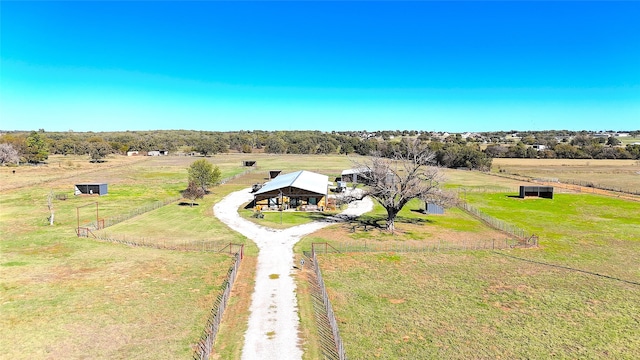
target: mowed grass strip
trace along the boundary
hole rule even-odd
[[[323,274],[338,321],[340,332],[350,359],[414,359],[531,358],[632,359],[640,357],[640,340],[637,330],[640,317],[636,307],[640,300],[640,288],[626,283],[502,257],[491,252],[435,253],[383,253],[350,255],[334,254],[320,256]]]

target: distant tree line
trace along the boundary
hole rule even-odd
[[[485,170],[490,169],[492,158],[502,157],[525,158],[579,158],[608,159],[640,159],[640,145],[621,146],[618,138],[612,136],[607,138],[586,132],[574,132],[565,130],[532,132],[519,132],[517,137],[511,136],[517,131],[476,133],[465,137],[460,134],[452,134],[403,130],[370,132],[364,131],[327,132],[315,131],[246,131],[226,132],[183,130],[136,131],[112,132],[48,132],[41,129],[30,132],[5,132],[0,137],[0,163],[38,163],[46,161],[49,154],[70,155],[85,155],[92,160],[99,160],[110,154],[125,154],[129,151],[145,152],[155,150],[164,150],[173,153],[198,153],[204,156],[230,152],[248,153],[261,152],[276,154],[351,154],[370,155],[373,151],[387,157],[397,156],[402,139],[417,139],[426,144],[434,153],[439,166]],[[640,131],[629,131],[630,136],[640,136]]]

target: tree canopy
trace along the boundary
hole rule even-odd
[[[25,143],[26,147],[24,156],[25,156],[27,162],[32,163],[38,163],[42,162],[47,159],[49,154],[48,145],[45,136],[38,132],[33,131],[26,139]]]
[[[206,193],[207,191],[207,187],[209,186],[218,184],[221,178],[221,173],[218,167],[213,165],[205,159],[200,159],[193,162],[188,169],[189,182],[194,182],[198,186]]]

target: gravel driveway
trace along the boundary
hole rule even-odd
[[[250,315],[241,359],[250,360],[269,360],[302,359],[302,351],[299,345],[298,330],[298,311],[295,293],[296,287],[291,275],[294,263],[293,246],[302,237],[319,229],[332,224],[332,222],[316,222],[305,224],[282,230],[273,229],[257,225],[240,217],[236,209],[254,198],[249,189],[232,193],[214,206],[214,215],[232,229],[251,239],[257,244],[259,251],[254,291],[250,308]],[[373,205],[369,197],[359,201],[352,202],[342,215],[356,216],[372,210]]]

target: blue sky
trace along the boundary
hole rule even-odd
[[[0,130],[99,131],[182,129],[221,131],[246,130],[383,130],[472,131],[561,129],[616,130],[640,129],[640,2],[516,1],[421,1],[403,2],[329,1],[231,2],[109,1],[23,2],[1,1],[0,6]]]

